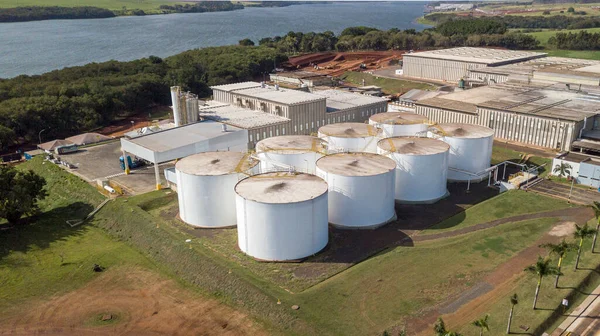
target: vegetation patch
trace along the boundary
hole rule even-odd
[[[469,208],[463,212],[441,222],[426,230],[422,231],[422,235],[451,231],[484,223],[503,218],[532,213],[562,209],[572,207],[568,202],[520,190],[511,190]]]

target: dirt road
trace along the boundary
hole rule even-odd
[[[58,297],[54,297],[44,302],[30,302],[0,317],[0,335],[117,335],[266,335],[259,326],[242,313],[238,312],[214,300],[204,298],[181,287],[172,280],[163,278],[151,271],[123,268],[111,269],[83,287]],[[102,317],[109,315],[112,319],[108,321],[101,321]]]

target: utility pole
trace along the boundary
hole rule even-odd
[[[43,132],[47,129],[42,129],[38,134],[39,140],[39,144],[40,144],[42,143],[41,138],[42,131]]]

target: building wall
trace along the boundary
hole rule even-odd
[[[580,163],[578,162],[569,161],[562,159],[558,158],[554,158],[552,164],[550,168],[550,174],[556,176],[559,174],[554,172],[554,168],[562,163],[564,163],[569,164],[572,168],[570,169],[571,175],[572,177],[576,179],[576,183],[581,183],[578,177],[579,175]]]
[[[508,75],[500,74],[490,74],[477,72],[473,72],[469,71],[468,74],[468,78],[476,81],[483,80],[484,84],[492,85],[496,83],[502,83],[507,81],[508,79]]]
[[[325,106],[320,106],[320,102],[316,102],[298,106],[290,106],[291,112],[290,111],[291,120],[285,123],[254,128],[248,130],[248,149],[253,149],[258,141],[272,136],[289,135],[307,135],[316,134],[319,127],[332,123],[349,122],[366,122],[372,114],[387,112],[387,101],[383,102],[346,109],[341,111],[325,113]],[[313,105],[311,110],[310,105]]]
[[[403,66],[404,76],[439,80],[455,82],[468,75],[468,70],[478,68],[485,67],[485,64],[456,61],[418,57],[414,55],[403,55]]]
[[[463,123],[480,125],[492,128],[495,132],[495,138],[504,140],[511,141],[553,149],[566,150],[570,150],[571,144],[577,137],[579,130],[582,126],[584,122],[574,122],[517,114],[510,112],[488,109],[478,108],[477,113],[473,114],[464,112],[451,111],[438,108],[417,105],[416,109],[416,113],[426,116],[430,120],[439,123]],[[588,121],[588,127],[593,123]]]

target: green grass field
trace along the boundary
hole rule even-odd
[[[515,292],[521,300],[515,309],[511,331],[515,333],[524,331],[518,328],[522,325],[531,327],[532,329],[546,321],[558,306],[563,298],[573,295],[570,299],[570,309],[577,307],[585,298],[587,293],[591,293],[600,283],[600,274],[592,270],[600,264],[600,254],[590,253],[591,238],[584,245],[579,270],[575,271],[574,267],[576,252],[568,253],[564,260],[558,289],[554,288],[554,276],[543,279],[537,306],[539,309],[533,311],[532,306],[537,279],[533,276],[524,272],[519,276],[511,280],[512,291],[504,298],[500,298],[492,304],[487,312],[490,316],[490,335],[505,335],[507,320],[510,307],[509,297]],[[466,335],[475,333],[476,329],[469,325],[456,326],[458,330]],[[565,315],[550,324],[548,330],[554,330],[565,319],[569,312],[568,310]],[[588,284],[575,289],[590,274],[592,280]],[[554,258],[554,266],[556,266],[556,258]]]
[[[596,33],[600,32],[600,28],[591,28],[587,29],[583,29],[561,30],[544,30],[540,32],[536,32],[526,33],[527,34],[535,37],[539,40],[541,45],[545,47],[547,46],[547,43],[550,37],[554,36],[557,33],[576,33],[580,31],[587,31],[591,33]]]
[[[370,335],[381,334],[382,329],[390,329],[395,326],[402,325],[407,318],[421,315],[423,309],[436,305],[476,284],[483,276],[530,244],[554,223],[556,219],[544,219],[511,224],[454,238],[422,243],[412,247],[397,247],[380,254],[298,295],[302,300],[302,306],[308,308],[303,313],[314,323],[324,326],[327,330],[336,330],[339,334]]]
[[[452,231],[499,219],[525,214],[541,212],[562,209],[572,207],[572,205],[564,201],[527,192],[520,190],[512,190],[504,193],[473,206],[463,212],[441,222],[427,230],[424,230],[422,234],[434,234],[442,232]]]
[[[91,6],[113,10],[122,10],[124,6],[128,9],[140,9],[145,11],[158,10],[158,7],[163,4],[167,4],[171,5],[179,2],[174,2],[166,0],[101,0],[87,1],[65,0],[54,0],[50,2],[41,0],[21,0],[17,1],[5,0],[0,0],[0,8],[8,8],[20,6],[59,6],[68,7]]]
[[[98,275],[90,270],[95,263],[108,267],[124,265],[136,265],[153,268],[151,261],[129,246],[111,239],[99,229],[88,225],[71,228],[64,223],[68,219],[82,218],[104,199],[94,188],[79,178],[67,173],[56,165],[43,161],[39,157],[33,160],[18,166],[19,169],[31,169],[45,177],[47,182],[48,197],[39,204],[42,212],[33,224],[5,231],[0,234],[0,299],[0,311],[34,298],[39,299],[66,292],[79,287]]]
[[[374,76],[370,74],[362,72],[347,72],[340,78],[344,81],[350,82],[355,85],[362,86],[362,81],[364,78],[364,85],[375,85],[381,87],[384,93],[389,94],[400,93],[404,93],[412,89],[430,90],[434,90],[436,86],[428,84],[410,81],[379,77]]]

